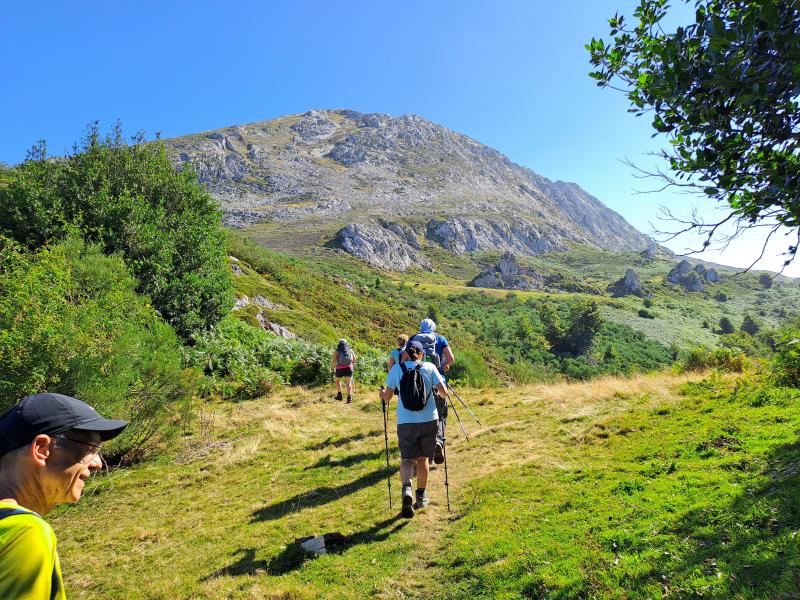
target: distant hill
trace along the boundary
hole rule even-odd
[[[227,224],[236,227],[257,227],[267,242],[291,239],[293,244],[317,245],[326,244],[338,247],[379,267],[401,270],[410,265],[428,266],[420,248],[431,243],[457,254],[485,250],[501,250],[530,255],[567,249],[571,243],[609,250],[641,250],[653,242],[576,184],[549,180],[515,163],[496,150],[415,115],[364,114],[347,110],[322,110],[166,140],[166,147],[177,164],[190,163],[223,207]]]

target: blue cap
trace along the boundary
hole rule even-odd
[[[436,325],[434,321],[429,318],[425,318],[427,319],[422,320],[420,324],[420,333],[433,333],[436,329]]]

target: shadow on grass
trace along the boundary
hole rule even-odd
[[[334,550],[327,553],[331,554],[339,554],[357,545],[384,541],[407,525],[410,521],[404,520],[400,522],[400,516],[396,515],[377,523],[368,529],[349,535],[344,543],[337,545]],[[267,572],[272,575],[282,575],[290,572],[300,567],[305,561],[310,559],[309,555],[303,551],[298,543],[291,543],[268,563],[266,567]]]
[[[346,445],[350,443],[360,441],[372,437],[383,436],[383,430],[375,430],[365,433],[359,433],[352,435],[343,437],[338,439],[334,436],[329,437],[325,440],[311,445],[306,448],[309,450],[321,450],[329,448],[337,448]]]
[[[257,510],[251,516],[251,522],[269,521],[281,518],[294,512],[323,505],[337,500],[360,490],[371,486],[382,481],[386,481],[388,471],[384,468],[369,473],[351,482],[334,487],[319,487],[313,490],[296,495],[290,498]],[[392,476],[397,472],[397,468],[393,467],[390,472]]]
[[[311,558],[294,539],[282,552],[268,561],[256,559],[256,549],[252,548],[241,549],[234,553],[233,557],[240,556],[235,562],[201,578],[201,582],[225,576],[250,576],[262,574],[276,576],[288,573],[300,567],[307,560]],[[377,523],[368,529],[347,536],[344,542],[337,545],[329,554],[337,554],[357,545],[384,541],[407,525],[409,521],[405,520],[400,522],[400,516],[396,515]]]
[[[304,470],[332,467],[350,467],[359,463],[384,457],[386,451],[378,451],[376,452],[367,452],[350,455],[340,459],[332,459],[330,455],[326,455],[315,463],[304,468]]]
[[[767,466],[761,474],[767,481],[751,486],[726,507],[711,507],[688,512],[669,529],[670,533],[690,541],[690,547],[679,556],[663,555],[649,570],[638,578],[624,582],[628,590],[651,589],[655,582],[665,586],[664,590],[676,594],[699,592],[711,597],[728,598],[737,597],[800,598],[800,549],[796,537],[800,529],[800,441],[778,447],[766,457]],[[695,580],[699,588],[688,589],[680,583]]]

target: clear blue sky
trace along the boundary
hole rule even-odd
[[[597,88],[587,75],[590,69],[584,44],[594,36],[607,36],[607,20],[616,11],[630,14],[637,0],[529,0],[405,2],[343,1],[244,2],[139,0],[17,3],[4,7],[0,30],[4,90],[0,97],[0,160],[17,164],[36,140],[45,138],[52,153],[65,153],[95,118],[107,125],[119,118],[126,131],[169,137],[320,108],[349,108],[366,112],[415,113],[500,150],[515,161],[549,178],[576,182],[648,234],[659,203],[686,213],[696,201],[670,194],[636,195],[632,189],[654,187],[654,182],[638,182],[622,159],[652,164],[644,153],[657,147],[647,120],[627,114],[627,103],[621,94]],[[707,259],[738,265],[746,264],[748,249],[740,245],[720,257],[708,254]],[[677,9],[687,21],[691,11],[676,0]],[[667,244],[678,252],[692,240]],[[776,260],[760,265],[766,268],[781,262]]]

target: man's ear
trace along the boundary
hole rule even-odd
[[[52,448],[54,441],[50,436],[43,434],[39,434],[34,438],[29,447],[29,455],[36,465],[45,466],[48,457]]]

